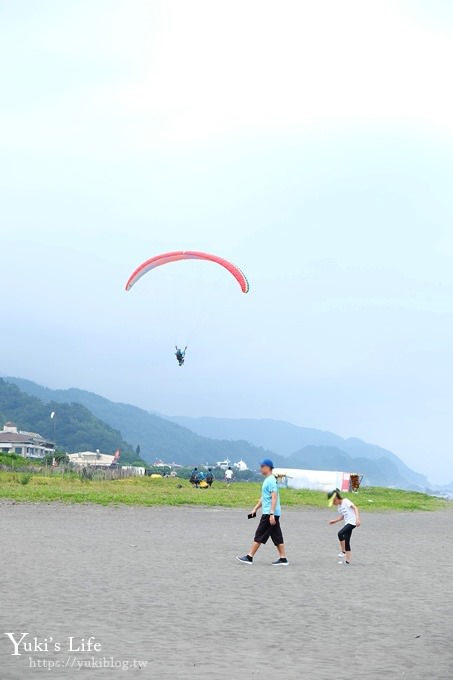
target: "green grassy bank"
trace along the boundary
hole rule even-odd
[[[84,481],[74,475],[63,476],[53,475],[29,475],[22,472],[0,472],[0,498],[24,502],[47,502],[54,501],[72,503],[91,503],[103,505],[120,504],[150,506],[160,505],[171,506],[190,505],[239,508],[249,508],[253,506],[260,494],[260,485],[256,483],[234,483],[228,488],[221,482],[216,482],[211,489],[193,489],[187,481],[173,478],[152,479],[148,477],[123,479],[108,481],[100,480]],[[430,511],[444,509],[451,506],[448,502],[421,493],[373,487],[361,489],[358,494],[348,495],[365,511]],[[281,489],[281,499],[284,507],[326,507],[326,494],[319,492]]]

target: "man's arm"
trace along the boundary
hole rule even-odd
[[[261,498],[256,504],[253,509],[252,512],[253,515],[255,513],[262,507],[262,503]]]
[[[277,492],[273,491],[272,493],[271,491],[271,513],[269,514],[273,515],[274,514],[277,503],[278,496]]]
[[[329,522],[330,525],[332,525],[342,521],[344,517],[340,516],[339,517],[335,519],[331,519]]]
[[[270,522],[273,526],[275,523],[275,518],[274,513],[278,498],[278,493],[274,491],[272,492],[271,493],[271,507],[270,518]]]

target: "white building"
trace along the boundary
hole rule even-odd
[[[242,459],[233,465],[239,471],[243,472],[249,469],[246,463]]]
[[[78,467],[109,467],[113,464],[115,456],[98,452],[84,451],[85,452],[80,452],[68,454],[68,457],[71,463]]]
[[[36,433],[18,430],[17,426],[11,422],[7,422],[0,433],[0,452],[19,455],[25,458],[42,458],[48,454],[55,454],[55,444],[48,441],[40,435]]]
[[[335,471],[312,470],[308,470],[288,468],[274,468],[274,475],[290,488],[301,489],[319,490],[328,492],[336,488],[346,492],[350,490],[350,479],[352,473]]]
[[[216,462],[216,467],[220,468],[224,470],[228,469],[232,464],[230,460],[228,458],[225,460]]]

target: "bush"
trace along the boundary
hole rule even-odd
[[[32,477],[31,473],[21,474],[18,481],[23,485],[27,485],[30,481]]]

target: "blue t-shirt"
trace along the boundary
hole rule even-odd
[[[271,514],[272,498],[271,494],[274,492],[277,493],[277,501],[274,512],[276,516],[281,516],[281,510],[279,494],[277,483],[275,476],[272,474],[265,478],[262,487],[262,514]]]

